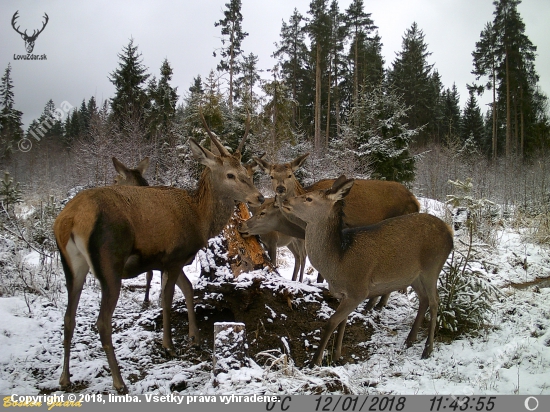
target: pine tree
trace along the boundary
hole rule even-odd
[[[115,95],[111,100],[111,104],[112,114],[121,127],[125,119],[134,119],[139,121],[143,121],[145,111],[149,106],[149,100],[145,88],[147,80],[150,76],[147,72],[147,68],[143,65],[141,55],[138,51],[138,46],[133,44],[135,43],[132,37],[127,46],[124,47],[122,53],[118,54],[119,60],[119,66],[114,72],[110,73],[109,79],[116,89]]]
[[[411,108],[408,114],[407,122],[411,128],[416,129],[428,125],[432,119],[432,114],[434,110],[434,98],[432,76],[433,65],[428,64],[427,59],[431,54],[427,50],[424,34],[415,21],[409,30],[408,28],[403,38],[402,48],[388,73],[388,80],[390,85],[403,95],[405,105]],[[419,143],[427,143],[429,127],[421,132],[418,137]]]
[[[217,67],[217,71],[225,71],[229,73],[229,95],[228,100],[230,112],[233,108],[234,88],[234,78],[240,71],[240,67],[238,63],[238,57],[244,52],[241,48],[242,42],[249,34],[242,30],[242,25],[243,17],[241,13],[241,0],[230,0],[230,2],[225,4],[226,8],[224,12],[224,18],[215,23],[215,27],[221,26],[221,33],[224,37],[222,40],[222,47],[220,52],[222,59]],[[217,55],[214,52],[214,57]]]
[[[329,45],[330,21],[327,6],[327,0],[312,0],[310,4],[310,9],[307,13],[311,16],[305,28],[311,40],[311,47],[312,61],[314,61],[315,79],[314,123],[314,147],[317,152],[324,148],[324,141],[321,134],[322,108],[322,91],[323,75],[327,66],[327,58],[329,50]]]
[[[492,90],[492,100],[491,117],[492,121],[491,134],[492,138],[491,145],[491,156],[494,161],[497,155],[497,144],[498,140],[497,129],[497,112],[496,105],[497,101],[496,96],[497,68],[499,64],[499,56],[497,52],[497,36],[492,23],[487,23],[480,35],[480,41],[476,42],[476,48],[473,53],[474,69],[472,73],[476,75],[477,81],[482,77],[487,77],[487,82],[477,90],[482,93],[484,89]]]
[[[9,63],[0,81],[0,160],[10,156],[15,144],[23,137],[22,122],[22,112],[14,108],[14,102],[13,81],[11,77],[11,66]]]
[[[346,11],[346,22],[351,38],[352,45],[351,50],[353,70],[353,102],[354,106],[358,105],[360,81],[360,71],[366,72],[366,67],[362,67],[369,63],[364,59],[360,59],[360,49],[367,44],[368,36],[377,28],[371,18],[371,13],[364,13],[364,7],[363,0],[354,0]]]
[[[327,109],[326,116],[325,141],[324,145],[328,148],[332,125],[331,118],[334,117],[336,125],[335,134],[338,134],[340,129],[340,79],[344,72],[345,60],[343,53],[346,34],[344,16],[339,10],[337,0],[333,0],[330,5],[329,16],[328,62],[327,73],[328,78],[327,83],[327,101],[326,105]]]
[[[474,54],[474,72],[478,75],[490,76],[498,96],[498,105],[493,108],[493,116],[496,116],[495,124],[499,122],[504,125],[505,137],[504,152],[507,157],[514,155],[525,156],[525,148],[533,147],[529,141],[539,128],[537,119],[541,119],[541,114],[536,112],[541,105],[536,104],[539,78],[534,67],[536,48],[525,34],[525,25],[517,9],[522,0],[495,0],[493,3],[495,7],[493,23],[482,32],[482,39],[477,45]],[[499,124],[495,126],[493,137],[493,156],[496,156],[496,136],[495,132],[502,128]],[[488,28],[492,29],[489,33]]]

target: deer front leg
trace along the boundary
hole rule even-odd
[[[183,293],[185,298],[188,313],[189,327],[189,340],[192,345],[200,345],[200,341],[199,330],[197,326],[195,313],[194,308],[194,296],[193,287],[191,283],[185,274],[183,269],[179,275],[176,283]]]
[[[323,354],[329,339],[331,335],[338,325],[344,322],[344,329],[345,327],[345,323],[349,314],[356,308],[361,301],[361,299],[352,299],[348,297],[344,297],[335,312],[329,319],[323,330],[321,340],[318,348],[312,360],[311,365],[313,366],[317,365],[320,366],[322,362]],[[343,328],[342,330],[342,336],[343,334]]]
[[[177,278],[181,274],[181,269],[179,268],[176,270],[172,269],[162,273],[163,279],[162,291],[163,305],[163,346],[168,354],[171,356],[176,356],[176,352],[173,345],[171,330],[171,310],[174,292],[174,288]]]

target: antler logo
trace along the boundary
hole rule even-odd
[[[28,35],[26,29],[23,33],[19,29],[20,26],[15,26],[18,15],[18,11],[16,11],[13,16],[11,22],[12,26],[17,33],[21,35],[21,36],[25,42],[25,47],[28,53],[32,53],[34,48],[35,42],[39,34],[43,31],[47,24],[49,20],[48,14],[44,13],[45,20],[41,29],[39,30],[34,30],[32,35]]]

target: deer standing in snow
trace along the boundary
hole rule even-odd
[[[438,305],[437,281],[442,268],[453,246],[453,236],[450,227],[437,217],[423,213],[409,214],[388,219],[370,226],[344,229],[344,200],[350,193],[354,180],[340,176],[329,189],[315,191],[285,200],[281,205],[286,211],[307,223],[305,232],[306,248],[310,262],[327,280],[331,294],[340,299],[340,304],[328,321],[322,333],[321,340],[312,361],[312,365],[321,365],[323,354],[331,334],[338,327],[335,349],[333,359],[338,360],[341,355],[342,342],[348,315],[364,300],[411,286],[419,297],[418,313],[406,341],[407,348],[411,346],[416,339],[421,322],[428,307],[430,312],[430,325],[422,358],[429,357],[433,349],[433,342],[436,325]]]

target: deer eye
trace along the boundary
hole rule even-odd
[[[271,177],[269,178],[273,180],[275,178],[273,176],[269,176]]]
[[[260,214],[260,216],[264,216],[266,214],[263,210]]]
[[[235,179],[235,175],[231,173],[228,173],[227,176],[228,179]]]
[[[308,202],[312,202],[313,199],[311,197],[307,197],[304,199]]]
[[[292,179],[292,175],[288,175],[289,180],[291,177]]]

